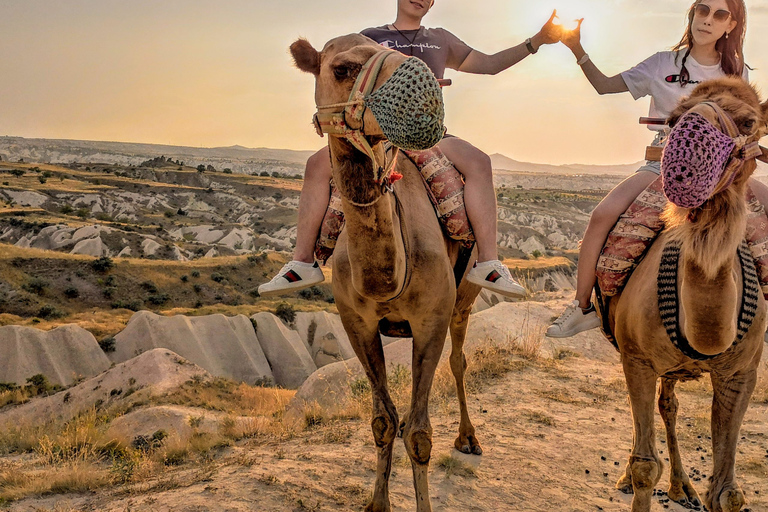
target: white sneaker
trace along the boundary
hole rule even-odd
[[[324,275],[317,262],[309,263],[294,260],[289,262],[267,283],[263,284],[258,287],[258,291],[260,296],[278,295],[306,288],[324,281]]]
[[[581,332],[595,328],[600,326],[600,320],[592,306],[586,311],[579,307],[579,302],[575,299],[546,331],[546,336],[554,338],[564,338],[573,336]]]
[[[477,261],[474,266],[467,275],[467,280],[472,283],[509,297],[516,298],[522,298],[526,296],[526,290],[517,282],[513,278],[510,273],[508,268],[498,260],[491,260],[479,263]]]

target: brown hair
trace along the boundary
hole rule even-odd
[[[742,76],[744,67],[743,45],[746,32],[746,21],[747,14],[744,0],[726,0],[733,19],[738,23],[730,34],[724,34],[717,42],[715,48],[721,55],[720,67],[726,75]],[[686,50],[682,60],[680,79],[681,88],[689,82],[690,76],[686,64],[694,42],[692,30],[692,26],[696,7],[702,0],[696,0],[690,8],[687,15],[688,23],[686,32],[678,43],[673,47],[673,51]]]

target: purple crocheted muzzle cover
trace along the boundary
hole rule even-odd
[[[661,165],[664,192],[667,198],[675,205],[686,208],[695,208],[700,206],[710,197],[723,174],[730,156],[736,145],[732,138],[727,136],[700,114],[691,111],[682,116],[670,133],[663,152]]]

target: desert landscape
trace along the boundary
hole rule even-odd
[[[370,427],[371,390],[343,329],[335,307],[329,267],[323,284],[276,299],[260,297],[256,289],[291,257],[305,152],[235,147],[206,149],[155,145],[1,137],[0,142],[0,358],[7,363],[0,368],[0,508],[13,511],[361,511],[371,496],[376,458]],[[572,298],[577,248],[590,212],[606,192],[637,166],[541,166],[494,155],[499,227],[498,245],[505,262],[529,290],[530,300],[514,302],[484,291],[474,305],[467,342],[469,409],[484,455],[466,455],[452,448],[459,424],[459,410],[446,345],[429,401],[434,442],[429,474],[435,511],[626,511],[632,498],[613,488],[624,471],[632,441],[632,423],[619,355],[597,329],[561,341],[543,337],[544,330]],[[735,471],[753,512],[768,510],[768,353],[764,352],[757,386],[741,432]],[[711,384],[707,378],[679,385],[679,432],[684,464],[701,495],[713,466],[710,433]],[[403,412],[409,400],[411,377],[410,339],[385,339],[389,383],[398,411]],[[413,510],[414,499],[410,462],[401,442],[397,441],[390,489],[393,511]],[[666,471],[655,492],[653,510],[687,510],[666,498]],[[663,426],[657,414],[657,442],[662,458],[667,457]]]

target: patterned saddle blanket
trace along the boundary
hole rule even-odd
[[[464,203],[464,182],[462,176],[439,148],[437,146],[425,151],[401,151],[416,165],[424,181],[426,189],[445,234],[451,238],[459,241],[468,248],[474,244],[474,235],[468,219]],[[344,215],[341,208],[341,195],[331,180],[331,195],[329,205],[323,220],[319,236],[315,248],[315,257],[325,264],[333,253],[339,236],[344,226]]]
[[[646,254],[647,250],[664,227],[660,217],[667,203],[662,187],[662,179],[660,176],[642,192],[621,217],[609,235],[598,261],[596,272],[598,286],[602,295],[608,297],[618,294],[623,288],[632,272]],[[748,213],[746,239],[755,264],[761,289],[764,295],[768,300],[768,217],[764,208],[756,198],[752,190],[748,188],[746,201]]]

